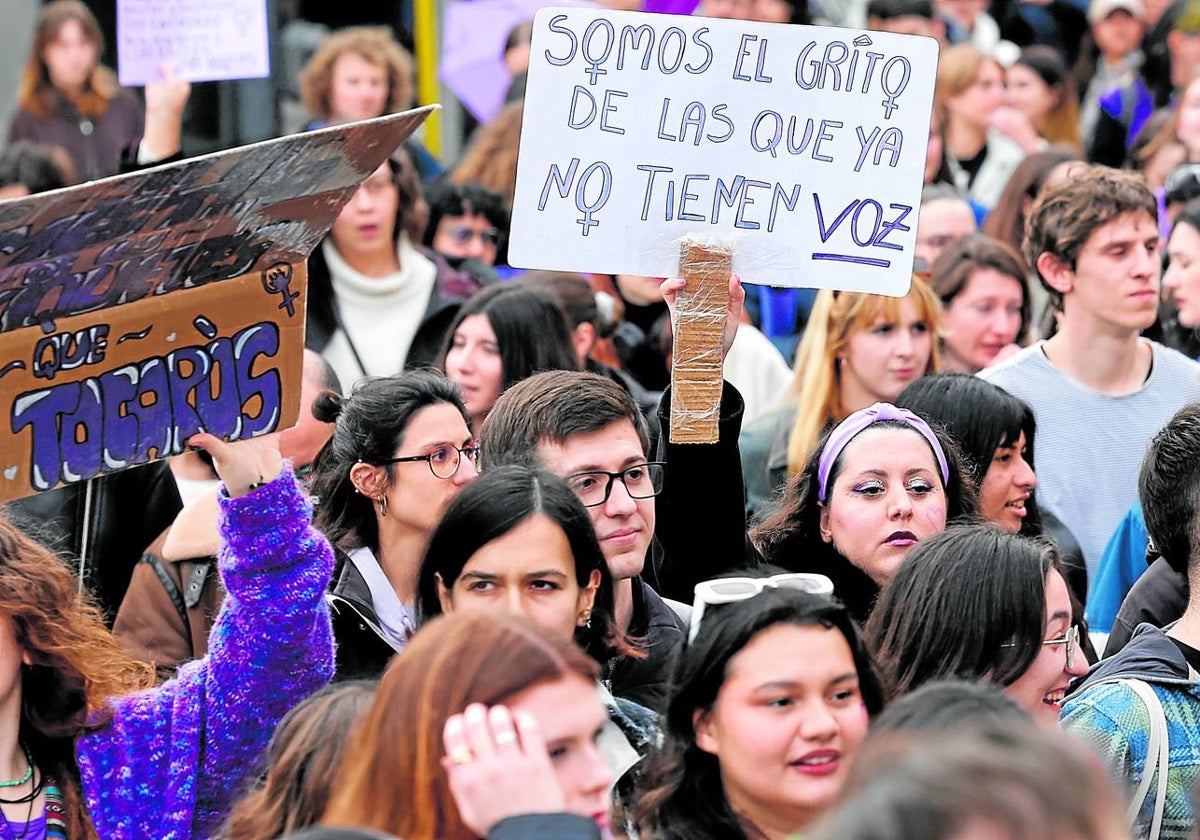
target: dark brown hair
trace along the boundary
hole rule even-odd
[[[953,526],[918,543],[904,559],[883,592],[865,628],[866,640],[883,674],[889,700],[896,699],[929,682],[949,678],[991,682],[1003,686],[1012,684],[1028,670],[1042,649],[1045,629],[1047,575],[1062,568],[1056,548],[1048,541],[1012,534],[991,525]]]
[[[776,498],[774,507],[750,533],[751,540],[766,562],[790,571],[824,574],[834,582],[837,594],[857,620],[865,622],[879,593],[879,587],[872,579],[822,539],[820,527],[821,511],[825,504],[818,500],[818,472],[820,455],[833,432],[831,427],[821,436],[801,472],[789,478],[782,494]],[[935,427],[933,431],[944,453],[949,473],[949,482],[943,487],[947,504],[947,523],[976,520],[978,510],[978,501],[972,477],[964,466],[956,444],[947,432]],[[920,435],[913,427],[904,422],[889,420],[874,424],[871,429],[894,428]],[[834,462],[829,473],[827,485],[832,488],[843,467],[844,451]]]
[[[552,371],[534,375],[516,384],[500,396],[480,429],[481,470],[503,464],[537,464],[537,448],[542,442],[563,443],[574,435],[596,432],[619,420],[628,420],[636,431],[644,453],[650,454],[649,435],[644,417],[627,391],[614,381],[597,374],[571,371]]]
[[[947,840],[969,836],[984,836],[1020,840],[1055,837],[1100,840],[1130,836],[1117,795],[1100,763],[1072,738],[1062,732],[1046,732],[1031,721],[1006,720],[978,722],[937,733],[893,733],[880,738],[868,737],[856,756],[836,809],[809,836],[814,840]]]
[[[946,307],[962,292],[976,272],[989,269],[1014,279],[1021,288],[1021,322],[1017,342],[1022,342],[1028,331],[1031,311],[1030,297],[1025,275],[1025,267],[1018,253],[1004,242],[982,233],[972,233],[953,242],[944,249],[932,265],[929,283]]]
[[[421,629],[383,675],[373,706],[356,729],[345,754],[340,777],[341,783],[322,819],[322,825],[371,827],[411,840],[477,840],[464,825],[452,798],[442,763],[442,734],[447,719],[474,703],[496,705],[535,685],[572,676],[594,682],[599,677],[599,666],[574,644],[556,639],[522,617],[488,612],[484,613],[455,613],[437,618]]]
[[[1052,171],[1062,163],[1081,161],[1078,154],[1066,148],[1052,148],[1027,156],[1012,173],[994,209],[989,212],[980,229],[985,233],[1008,244],[1017,252],[1021,251],[1025,231],[1026,213],[1038,195]]]
[[[458,184],[474,183],[504,196],[507,207],[511,209],[515,191],[518,148],[522,126],[524,100],[517,100],[506,105],[492,121],[480,127],[473,136],[465,152],[449,176],[450,180]]]
[[[1064,262],[1071,270],[1075,269],[1080,251],[1096,229],[1127,213],[1145,212],[1153,221],[1157,219],[1157,201],[1141,175],[1096,165],[1079,168],[1070,180],[1040,195],[1029,215],[1023,249],[1027,264],[1036,270],[1038,258],[1044,253],[1049,253]],[[1038,270],[1038,277],[1049,293],[1052,305],[1059,310],[1062,305],[1062,294],[1050,287]]]

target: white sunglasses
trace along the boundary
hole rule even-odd
[[[786,588],[830,597],[834,592],[834,584],[828,577],[819,574],[801,573],[787,573],[762,578],[740,577],[718,578],[698,583],[694,589],[694,599],[690,619],[688,643],[692,643],[697,636],[706,605],[717,605],[737,602],[751,598],[768,588]]]

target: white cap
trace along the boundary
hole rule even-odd
[[[1087,16],[1089,23],[1094,24],[1103,20],[1115,11],[1124,10],[1136,19],[1143,19],[1145,12],[1142,0],[1091,0],[1087,10]]]

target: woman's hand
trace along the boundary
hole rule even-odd
[[[725,322],[722,335],[722,361],[726,358],[736,336],[737,331],[742,319],[742,312],[745,299],[745,293],[740,276],[735,274],[729,278],[729,292]],[[675,320],[677,297],[686,286],[686,280],[682,278],[668,278],[662,282],[660,289],[670,312],[673,324]]]
[[[223,482],[230,498],[237,498],[247,495],[259,486],[277,478],[282,473],[283,463],[279,448],[279,433],[274,433],[231,443],[226,442],[208,433],[198,433],[187,440],[188,446],[205,450],[212,456],[216,472]]]
[[[450,789],[464,824],[477,836],[484,837],[502,819],[527,814],[562,812],[566,805],[536,720],[525,712],[511,713],[505,705],[488,708],[474,703],[462,713],[448,718],[442,734],[447,754],[442,761],[447,773]]]
[[[190,94],[190,83],[178,78],[170,65],[164,63],[160,68],[163,77],[162,81],[148,83],[145,88],[145,125],[141,148],[149,162],[159,162],[181,151],[182,125],[182,115]]]
[[[1041,138],[1026,115],[1011,106],[1003,106],[995,110],[988,121],[991,128],[1007,136],[1015,142],[1028,154],[1036,153],[1041,150],[1043,143]]]

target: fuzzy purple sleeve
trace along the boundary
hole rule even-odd
[[[212,631],[208,656],[181,668],[176,678],[160,687],[114,701],[112,724],[79,740],[77,756],[89,809],[100,837],[110,840],[153,837],[177,840],[208,838],[223,820],[280,718],[294,705],[331,679],[334,664],[332,634],[324,594],[333,570],[333,554],[326,539],[311,528],[311,503],[300,491],[289,468],[279,478],[245,497],[222,500],[220,569],[228,594]]]

